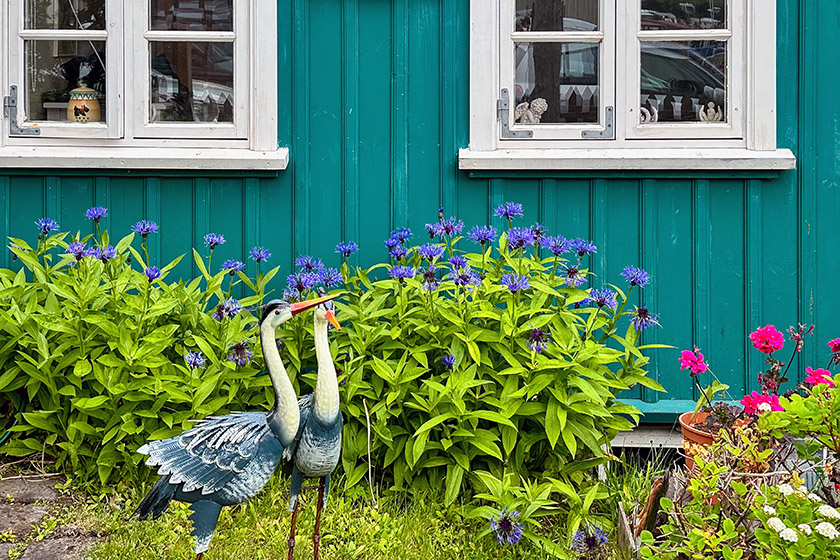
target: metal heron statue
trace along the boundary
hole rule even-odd
[[[330,476],[337,466],[340,457],[343,420],[339,408],[339,388],[335,367],[330,353],[328,335],[328,322],[340,330],[339,325],[335,318],[332,302],[327,302],[314,309],[314,339],[318,370],[315,391],[300,398],[298,402],[300,411],[300,426],[294,441],[284,452],[284,456],[294,461],[290,489],[289,511],[293,512],[290,530],[288,559],[292,560],[294,555],[296,525],[299,507],[299,498],[304,477],[319,479],[317,508],[313,539],[314,560],[319,560],[320,532],[321,513],[329,492]]]
[[[310,300],[291,304],[282,300],[272,300],[265,306],[259,323],[261,348],[275,395],[275,404],[269,412],[241,412],[203,419],[193,428],[176,437],[147,443],[138,449],[139,453],[147,455],[146,465],[158,467],[159,479],[134,513],[141,520],[158,518],[165,512],[171,499],[191,504],[196,560],[200,560],[209,547],[222,507],[244,502],[255,496],[269,480],[284,454],[300,435],[301,416],[295,391],[281,360],[275,339],[275,330],[282,324],[300,313],[332,299],[337,296],[323,296]]]

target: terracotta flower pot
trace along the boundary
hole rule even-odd
[[[700,423],[705,421],[709,414],[705,412],[699,412],[696,414],[692,411],[681,414],[679,418],[682,434],[684,438],[684,449],[686,443],[704,446],[708,446],[713,442],[714,438],[711,433],[696,429],[690,424]],[[686,448],[686,468],[691,471],[695,465],[692,454]]]

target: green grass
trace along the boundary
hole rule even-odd
[[[337,491],[331,497],[322,518],[321,557],[325,560],[337,559],[478,560],[498,559],[503,560],[538,559],[549,557],[524,540],[514,546],[498,545],[493,534],[480,536],[488,524],[480,521],[463,521],[454,512],[446,513],[438,501],[414,495],[410,502],[398,497],[385,497],[377,510],[367,501],[351,499]],[[62,514],[63,519],[73,518],[74,525],[109,536],[91,552],[90,560],[169,560],[194,558],[187,505],[173,502],[168,512],[159,520],[142,522],[128,519],[133,507],[142,496],[138,495],[107,503],[88,503],[72,515]],[[290,516],[287,510],[288,490],[285,482],[278,477],[259,495],[249,503],[223,510],[216,533],[205,560],[286,559]],[[312,537],[315,513],[315,490],[307,490],[298,519],[296,560],[312,559]]]

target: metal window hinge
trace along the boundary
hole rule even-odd
[[[510,130],[509,119],[510,104],[509,93],[507,88],[501,89],[500,98],[497,102],[497,117],[501,122],[501,138],[533,138],[534,132],[531,130]]]
[[[587,139],[615,139],[614,122],[614,106],[607,106],[605,109],[605,122],[603,130],[586,130],[581,132],[581,137]]]
[[[4,117],[8,117],[10,121],[10,136],[23,136],[40,135],[40,130],[36,127],[29,127],[23,128],[19,127],[17,119],[17,108],[18,104],[17,93],[17,85],[11,85],[9,96],[4,96],[3,111]]]

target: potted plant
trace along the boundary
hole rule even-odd
[[[728,391],[729,386],[720,382],[710,370],[700,349],[695,346],[692,350],[684,350],[679,359],[681,369],[687,369],[700,394],[694,411],[683,413],[679,418],[682,433],[684,438],[683,447],[686,453],[686,466],[690,471],[694,466],[693,458],[698,451],[712,443],[722,429],[731,431],[734,427],[753,422],[758,415],[770,411],[782,411],[778,391],[782,384],[788,380],[787,375],[795,356],[803,347],[805,336],[813,334],[813,326],[807,327],[800,325],[787,329],[791,340],[795,342],[790,360],[786,364],[772,355],[784,347],[785,336],[771,324],[750,333],[749,337],[756,349],[767,355],[765,359],[768,369],[757,376],[761,391],[754,391],[742,398],[740,407],[724,402],[713,404],[715,397]],[[710,373],[715,380],[707,387],[701,387],[698,376],[703,373]]]

